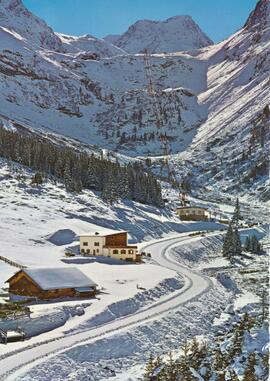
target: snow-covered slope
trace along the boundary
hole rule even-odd
[[[267,146],[269,126],[269,115],[267,106],[269,102],[269,0],[260,0],[255,10],[250,16],[244,27],[228,39],[216,45],[205,46],[211,44],[188,16],[175,17],[163,22],[139,21],[118,39],[133,47],[135,52],[142,51],[149,42],[155,51],[189,49],[189,52],[150,54],[145,68],[145,54],[127,54],[109,42],[115,42],[116,36],[108,37],[107,41],[95,39],[91,36],[73,37],[54,33],[46,24],[25,9],[20,0],[1,0],[0,8],[0,118],[45,132],[51,131],[94,145],[123,153],[128,156],[158,155],[162,154],[162,138],[166,132],[170,145],[174,167],[182,177],[188,176],[201,186],[221,184],[223,189],[232,190],[239,179],[234,173],[240,174],[240,181],[243,185],[243,192],[255,186],[261,188],[264,198],[268,198],[265,184],[267,169]],[[137,46],[138,38],[143,29],[149,27],[151,32],[143,33],[142,46]],[[149,86],[149,66],[155,92],[148,92]],[[185,30],[192,30],[188,37],[183,38]],[[157,122],[158,113],[162,119],[161,127]],[[156,32],[159,39],[153,40]],[[183,41],[190,46],[181,45]]]
[[[40,47],[52,50],[57,50],[62,51],[63,49],[62,44],[60,39],[46,23],[42,20],[34,15],[26,9],[20,0],[0,0],[0,26],[7,28],[14,33],[14,32],[22,38],[29,41],[33,44]]]
[[[270,118],[269,108],[270,102],[270,58],[270,5],[269,0],[261,0],[243,28],[228,39],[216,45],[202,50],[199,56],[209,62],[207,90],[199,95],[200,103],[206,105],[208,109],[208,118],[200,127],[194,139],[188,152],[175,159],[179,164],[181,157],[193,162],[194,180],[205,185],[222,183],[222,189],[233,190],[238,182],[238,190],[244,192],[249,189],[254,191],[258,187],[264,199],[269,199],[269,188],[267,189],[269,144]]]
[[[174,52],[190,50],[201,48],[212,44],[213,43],[201,30],[191,17],[185,15],[172,17],[164,21],[140,20],[130,26],[128,30],[122,35],[117,37],[109,35],[105,39],[130,53],[141,53],[146,50],[152,53],[169,52]]]
[[[1,4],[0,25],[0,97],[1,103],[0,114],[21,124],[45,131],[52,130],[58,133],[106,148],[123,151],[133,156],[140,154],[160,154],[162,150],[161,136],[166,132],[172,143],[173,152],[181,152],[188,146],[196,132],[197,127],[206,119],[206,107],[198,105],[197,94],[206,89],[206,74],[207,66],[204,60],[181,53],[155,55],[150,57],[153,75],[155,79],[155,89],[158,93],[158,106],[155,98],[151,97],[146,90],[148,83],[145,70],[144,55],[120,55],[124,52],[105,41],[90,36],[74,37],[56,34],[43,22],[26,10],[20,1],[6,0]],[[157,128],[157,109],[165,118],[164,128]],[[45,40],[41,36],[47,36]]]
[[[33,14],[24,6],[21,0],[0,0],[0,26],[6,28],[18,38],[24,41],[30,47],[40,49],[40,48],[54,51],[74,53],[79,52],[91,52],[96,54],[99,56],[111,56],[119,54],[124,54],[122,50],[101,39],[88,35],[77,37],[55,33],[44,21]]]
[[[108,57],[125,54],[123,50],[102,39],[97,38],[88,34],[83,36],[71,36],[58,33],[56,35],[59,37],[66,51],[72,53],[77,52],[81,53],[78,57],[84,57],[84,59],[87,59],[103,57]]]

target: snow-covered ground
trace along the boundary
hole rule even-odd
[[[191,245],[190,253],[197,250],[198,256],[198,262],[204,261],[204,252],[206,248],[208,254],[215,255],[215,250],[209,250],[209,241],[215,243],[217,239],[216,235],[202,238],[193,238],[184,234],[183,238],[157,241],[147,246],[147,250],[151,252],[154,260],[160,265],[180,272],[185,282],[185,286],[180,290],[172,293],[152,306],[143,308],[137,312],[131,310],[132,314],[123,316],[119,312],[114,316],[115,322],[107,313],[99,315],[98,319],[90,320],[74,331],[69,332],[61,339],[40,345],[39,350],[30,348],[6,358],[2,362],[3,369],[7,370],[14,359],[18,365],[26,363],[35,354],[34,358],[42,357],[34,363],[23,368],[7,379],[12,380],[17,379],[28,380],[34,377],[38,380],[48,380],[54,378],[71,380],[80,379],[98,380],[103,377],[108,378],[116,373],[121,380],[129,367],[129,372],[134,372],[133,365],[136,365],[137,378],[141,372],[150,350],[157,354],[166,353],[171,349],[176,348],[185,337],[189,338],[195,335],[205,334],[210,328],[214,318],[219,316],[228,303],[232,303],[235,291],[228,283],[224,285],[214,277],[210,278],[195,272],[181,263]],[[49,355],[49,359],[45,360],[46,374],[44,370],[44,355],[52,352],[56,350],[56,354]],[[93,323],[102,325],[92,331]],[[203,240],[208,240],[208,245],[203,245]],[[80,343],[81,340],[90,342]],[[21,347],[27,345],[22,342]],[[34,365],[33,370],[29,369]],[[60,350],[64,347],[64,351]]]
[[[229,282],[206,276],[208,270],[217,267],[227,267],[220,255],[221,236],[191,237],[189,231],[223,229],[224,225],[203,222],[193,223],[180,222],[173,209],[175,194],[168,195],[171,201],[163,211],[156,208],[128,201],[118,203],[112,207],[103,203],[98,194],[88,191],[78,195],[67,193],[61,184],[54,184],[49,181],[39,187],[29,186],[32,173],[23,169],[24,181],[17,179],[18,165],[13,173],[3,160],[0,171],[0,202],[3,210],[0,229],[1,255],[20,264],[31,266],[76,266],[103,288],[97,298],[88,300],[65,300],[46,303],[34,303],[29,307],[33,313],[30,320],[4,323],[14,329],[16,324],[22,325],[32,338],[23,342],[0,347],[3,369],[7,370],[10,364],[14,365],[14,355],[18,365],[27,362],[28,356],[35,358],[57,351],[46,364],[49,373],[43,374],[38,363],[34,369],[36,380],[55,379],[56,373],[50,366],[55,366],[59,371],[59,380],[63,377],[69,380],[87,378],[85,369],[92,374],[92,381],[118,373],[120,379],[127,371],[141,373],[145,361],[154,344],[156,353],[164,353],[176,347],[185,336],[191,337],[195,334],[205,334],[210,328],[209,313],[213,319],[219,316],[226,303],[233,299],[235,289],[228,287]],[[140,241],[139,249],[153,254],[144,264],[128,264],[116,261],[81,257],[65,258],[64,249],[68,246],[78,245],[77,233],[108,229],[128,229],[131,242]],[[0,260],[1,285],[17,269]],[[230,216],[233,208],[224,204],[219,207],[225,215]],[[23,380],[31,379],[34,375],[30,369]],[[194,199],[193,202],[198,202],[211,207],[211,203]],[[98,337],[87,344],[81,342],[94,336]],[[24,351],[7,357],[7,352]],[[260,235],[265,234],[262,227],[256,232]],[[178,239],[185,240],[180,244],[173,247]],[[193,272],[189,267],[198,271],[204,270],[203,274]],[[35,348],[42,342],[41,352]],[[172,245],[171,250],[165,253],[166,248]],[[74,372],[67,378],[72,368]],[[179,238],[179,232],[185,237]]]
[[[179,265],[177,261],[167,258],[167,248],[173,245],[183,244],[193,239],[186,235],[183,238],[173,239],[166,241],[157,242],[149,245],[148,250],[151,250],[153,257],[162,268],[166,267],[172,270],[180,272],[185,281],[184,287],[165,298],[160,298],[158,302],[147,308],[122,318],[113,321],[91,331],[87,330],[70,335],[66,335],[61,339],[56,342],[54,341],[50,344],[40,345],[38,351],[35,349],[30,349],[16,355],[16,364],[26,363],[30,355],[32,359],[33,351],[40,356],[47,354],[57,349],[58,351],[64,347],[73,345],[82,340],[88,339],[93,336],[99,338],[106,337],[94,345],[101,345],[98,356],[97,350],[91,351],[97,360],[99,357],[105,361],[104,352],[104,340],[109,345],[115,345],[111,341],[107,342],[106,334],[111,336],[112,332],[120,330],[120,338],[117,333],[116,338],[112,337],[112,341],[118,340],[117,348],[114,351],[114,355],[119,359],[120,354],[124,356],[126,345],[123,346],[122,340],[127,340],[125,329],[139,325],[134,334],[129,330],[130,341],[138,340],[137,331],[144,330],[144,322],[147,322],[147,326],[150,330],[161,321],[163,321],[162,328],[159,335],[164,335],[164,325],[167,326],[166,320],[172,318],[173,323],[177,328],[179,318],[184,321],[184,315],[188,314],[190,319],[196,308],[198,313],[194,323],[194,329],[201,329],[210,320],[206,318],[205,313],[213,306],[219,310],[220,306],[217,300],[225,300],[225,296],[227,292],[221,285],[214,288],[211,280],[194,272],[187,268]],[[131,353],[133,360],[137,359],[146,360],[146,347],[143,353]],[[2,366],[7,371],[10,363],[12,356],[2,360]],[[197,302],[198,297],[207,298],[207,306],[203,307],[203,301]],[[87,344],[81,347],[83,352],[89,352],[88,346],[92,344]],[[195,323],[197,319],[202,320],[198,328]],[[180,306],[182,312],[179,317],[177,312]],[[189,327],[193,326],[189,318]],[[97,379],[97,372],[92,379]],[[199,314],[202,308],[204,313]],[[159,338],[156,334],[155,340]],[[53,374],[47,377],[54,377]]]
[[[131,202],[120,202],[113,207],[109,206],[102,201],[97,193],[86,191],[79,195],[67,193],[61,184],[54,184],[48,181],[40,187],[34,187],[30,185],[32,173],[16,166],[12,170],[2,160],[0,172],[0,203],[2,211],[0,231],[1,251],[2,256],[19,264],[31,267],[53,267],[76,266],[97,283],[102,290],[98,298],[91,300],[90,304],[77,300],[35,304],[31,305],[32,317],[36,320],[32,330],[29,322],[17,321],[13,324],[19,324],[25,327],[30,336],[55,328],[54,334],[60,334],[66,330],[72,330],[76,326],[104,311],[111,304],[124,300],[129,299],[127,309],[137,309],[181,287],[181,281],[175,272],[158,266],[152,262],[140,265],[130,264],[103,258],[84,258],[78,256],[74,258],[66,258],[64,252],[66,247],[79,245],[77,234],[93,231],[111,229],[125,229],[129,231],[131,242],[169,235],[174,236],[180,232],[207,229],[222,229],[222,225],[211,223],[181,223],[173,211],[167,209],[163,211],[153,207]],[[0,260],[0,289],[9,286],[4,282],[19,269]],[[20,172],[24,179],[17,180]],[[44,324],[43,316],[47,316],[47,323]]]

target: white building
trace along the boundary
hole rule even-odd
[[[81,254],[85,255],[94,256],[104,256],[122,260],[138,262],[140,261],[141,257],[137,250],[137,246],[128,244],[127,231],[117,231],[113,232],[106,232],[108,233],[98,232],[80,235],[80,250]]]

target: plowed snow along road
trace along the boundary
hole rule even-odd
[[[139,325],[145,324],[148,320],[155,320],[167,313],[178,308],[183,304],[198,297],[209,290],[212,286],[211,280],[207,277],[193,271],[189,268],[182,265],[174,259],[170,257],[170,248],[186,244],[194,239],[186,235],[182,235],[177,238],[159,241],[144,247],[147,252],[151,252],[153,258],[159,265],[176,271],[183,276],[185,283],[182,289],[167,298],[133,314],[122,317],[113,321],[89,330],[65,336],[45,342],[41,342],[33,347],[27,346],[17,353],[13,353],[8,354],[0,362],[0,379],[8,381],[16,380],[18,375],[24,373],[24,371],[43,361],[43,357],[48,357],[64,351],[71,347],[90,343],[106,337],[112,336],[122,331],[125,331]]]

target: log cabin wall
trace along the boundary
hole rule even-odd
[[[36,296],[40,294],[42,291],[34,282],[23,273],[21,272],[22,273],[18,273],[16,277],[15,277],[10,281],[9,290],[12,293],[20,295],[32,296]]]
[[[76,292],[74,289],[70,288],[65,288],[67,289],[59,289],[43,291],[42,292],[40,296],[41,298],[46,299],[50,299],[68,297],[72,297],[76,296]]]
[[[119,247],[128,245],[127,244],[127,233],[125,232],[121,233],[106,236],[106,241],[105,246],[115,247],[117,246]]]
[[[51,290],[43,290],[36,284],[33,281],[28,275],[23,272],[19,272],[10,280],[9,285],[9,292],[18,295],[33,297],[36,297],[40,299],[52,299],[68,297],[90,297],[96,295],[96,289],[94,286],[92,290],[88,291],[79,293],[73,288],[66,288],[60,289],[62,288]]]

